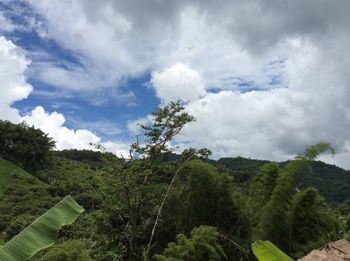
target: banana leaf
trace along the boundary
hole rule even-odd
[[[71,196],[67,196],[28,226],[3,246],[0,246],[0,260],[13,261],[27,260],[41,250],[54,244],[57,236],[58,230],[65,225],[72,224],[76,219],[84,210]]]
[[[259,261],[293,261],[293,259],[291,258],[283,252],[272,243],[269,241],[265,241],[257,240],[252,246],[253,251],[254,255],[258,258]]]

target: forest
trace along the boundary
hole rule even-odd
[[[139,137],[130,146],[129,157],[121,157],[104,151],[103,147],[96,145],[99,150],[55,150],[55,142],[42,131],[24,123],[16,124],[0,120],[0,243],[0,257],[9,242],[24,230],[42,214],[50,214],[50,208],[66,204],[76,209],[68,221],[61,222],[57,228],[62,226],[53,242],[26,254],[30,260],[156,260],[160,261],[191,260],[258,260],[252,249],[253,242],[271,242],[292,259],[297,259],[329,242],[344,238],[350,240],[350,173],[340,168],[317,161],[317,155],[327,151],[334,154],[333,146],[324,142],[311,145],[295,157],[285,162],[274,162],[241,158],[225,158],[214,160],[210,158],[211,151],[205,148],[188,148],[178,155],[172,142],[185,126],[196,119],[185,111],[180,102],[171,102],[157,109],[152,113],[153,123],[141,126],[144,135]]]

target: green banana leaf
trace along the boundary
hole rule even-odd
[[[28,260],[39,251],[54,244],[57,236],[58,230],[65,225],[72,224],[76,219],[84,210],[71,196],[67,196],[50,209],[8,242],[4,246],[0,247],[0,260],[13,261]]]
[[[259,261],[293,261],[293,259],[291,258],[283,252],[272,243],[269,241],[265,241],[257,240],[252,246],[253,251],[254,255],[258,258]]]

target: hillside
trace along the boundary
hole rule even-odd
[[[71,194],[83,207],[88,208],[96,203],[91,198],[89,191],[92,177],[100,171],[97,168],[86,163],[65,158],[55,155],[53,159],[51,166],[45,170],[32,175],[13,163],[0,158],[0,232],[5,231],[9,238],[16,234],[27,225],[33,221],[38,215],[42,214],[62,197]]]
[[[49,186],[36,178],[13,163],[6,160],[0,158],[0,196],[8,189],[15,189],[19,188],[28,189],[45,189]]]
[[[337,202],[342,202],[350,198],[350,172],[334,165],[327,164],[320,161],[314,161],[312,164],[310,173],[303,178],[300,184],[300,189],[311,186],[317,189],[323,197],[330,201]],[[240,157],[234,158],[221,158],[215,163],[225,167],[232,171],[235,176],[237,181],[243,183],[248,181],[255,175],[257,170],[263,165],[270,161],[259,160]],[[279,162],[280,166],[284,166],[287,162]]]

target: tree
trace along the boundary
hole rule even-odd
[[[222,231],[228,232],[239,224],[240,220],[240,214],[237,206],[234,200],[233,178],[224,173],[218,173],[212,165],[203,162],[199,160],[195,160],[190,163],[189,174],[190,172],[189,181],[187,211],[186,226],[192,228],[196,226],[205,225],[216,226]]]
[[[261,212],[265,205],[270,199],[273,191],[276,185],[277,180],[279,175],[279,167],[277,163],[273,162],[272,163],[268,163],[259,168],[256,175],[252,181],[250,186],[249,193],[249,197],[247,205],[248,211],[248,216],[250,223],[251,229],[255,228],[259,220]]]
[[[298,155],[294,160],[289,161],[281,171],[277,180],[277,182],[270,199],[264,207],[257,229],[259,238],[265,240],[269,240],[275,243],[279,247],[284,250],[288,249],[289,242],[288,229],[288,215],[294,194],[296,193],[296,187],[301,178],[308,172],[311,161],[315,159],[319,154],[327,150],[329,150],[334,153],[334,149],[327,143],[320,143],[315,145],[308,147],[303,154]]]
[[[20,124],[14,124],[7,121],[0,121],[0,157],[13,162],[23,167],[27,171],[31,173],[36,173],[37,171],[46,167],[51,163],[51,151],[55,145],[54,141],[46,134],[39,129],[33,127],[29,127],[24,121]]]
[[[174,151],[168,144],[183,128],[186,124],[194,121],[194,117],[185,112],[183,107],[180,102],[172,102],[162,107],[158,107],[151,115],[152,119],[152,123],[148,125],[140,125],[143,131],[143,138],[138,137],[136,142],[131,145],[129,153],[129,158],[125,159],[121,162],[111,156],[108,164],[115,179],[108,184],[110,191],[108,193],[115,196],[110,200],[115,202],[115,197],[119,198],[121,202],[126,202],[121,207],[121,211],[124,215],[123,222],[125,222],[125,233],[128,249],[128,260],[134,260],[143,253],[144,259],[148,259],[151,249],[153,240],[161,215],[164,204],[173,185],[177,176],[186,164],[192,159],[198,157],[206,157],[210,155],[210,151],[205,149],[197,150],[193,149],[185,150],[178,159],[166,165],[164,170],[158,171],[165,166],[158,162],[162,154]],[[159,186],[157,173],[166,171],[171,176],[169,186]],[[149,239],[144,236],[150,233]]]
[[[290,211],[289,218],[289,247],[291,255],[297,257],[301,257],[313,249],[318,247],[323,244],[335,239],[336,238],[332,238],[332,231],[336,231],[339,230],[340,225],[335,215],[332,214],[324,203],[317,190],[310,187],[303,191],[295,194]]]

